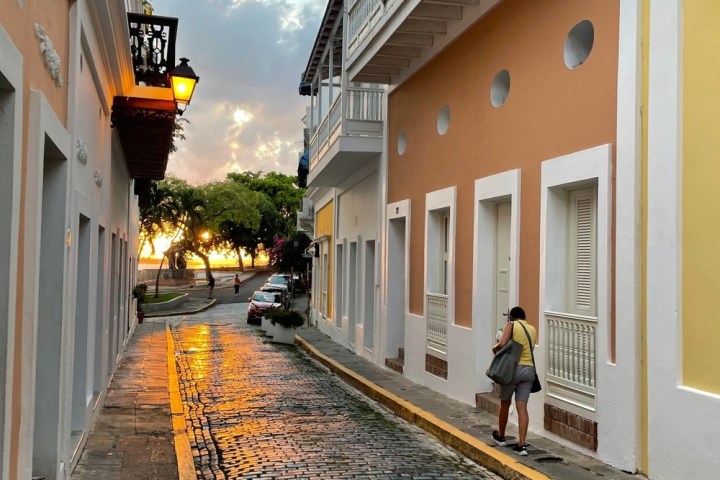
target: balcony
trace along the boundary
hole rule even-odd
[[[596,355],[597,349],[596,342],[597,318],[563,313],[545,311],[545,318],[548,326],[547,339],[547,352],[548,356],[546,377],[548,386],[548,395],[565,403],[582,409],[578,413],[585,417],[593,419],[596,406],[597,384],[597,360]]]
[[[443,360],[447,360],[448,330],[448,317],[447,313],[448,301],[447,295],[427,292],[426,296],[426,352],[427,354]]]
[[[178,19],[174,18],[128,13],[128,28],[129,48],[133,71],[134,85],[125,94],[114,97],[111,118],[112,125],[118,133],[130,177],[140,181],[159,180],[164,178],[169,154],[172,143],[172,136],[177,110],[171,87],[169,74],[175,64],[175,47]]]
[[[349,81],[383,84],[396,84],[407,78],[497,4],[501,0],[356,0],[350,7],[348,14],[347,55],[346,69]]]
[[[349,86],[342,89],[340,95],[335,98],[326,115],[312,133],[309,144],[309,163],[308,186],[316,187],[325,186],[329,187],[336,186],[351,173],[358,170],[368,163],[375,160],[382,151],[383,115],[383,89],[366,87]]]

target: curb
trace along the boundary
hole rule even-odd
[[[211,299],[213,300],[202,307],[192,310],[176,311],[178,310],[159,311],[144,315],[144,318],[151,318],[173,316],[185,315],[189,315],[201,312],[207,310],[213,306],[217,303],[217,299]]]
[[[183,405],[180,394],[180,390],[175,361],[175,352],[174,343],[169,325],[166,325],[166,329],[168,369],[168,385],[170,397],[170,407],[172,422],[174,444],[176,454],[179,480],[197,480],[196,470],[188,436]]]
[[[297,334],[295,340],[303,350],[322,363],[347,383],[360,391],[370,398],[387,407],[394,413],[405,420],[418,426],[435,436],[441,441],[457,450],[472,460],[509,480],[550,480],[547,476],[529,467],[489,445],[447,423],[437,417],[388,391],[323,354]]]

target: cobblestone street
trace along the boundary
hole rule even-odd
[[[258,478],[352,479],[498,479],[493,474],[452,451],[418,428],[405,423],[355,392],[296,348],[269,343],[258,328],[245,324],[245,305],[220,305],[197,317],[184,317],[172,326],[180,386],[198,478],[209,479]]]

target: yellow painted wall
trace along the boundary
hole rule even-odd
[[[326,205],[317,211],[316,218],[316,238],[327,236],[329,237],[327,242],[328,248],[327,250],[328,256],[328,317],[332,318],[333,314],[333,274],[333,242],[334,220],[334,204],[331,202]],[[320,262],[320,267],[323,265]]]
[[[720,30],[716,27],[720,19],[720,3],[716,0],[684,0],[683,89],[682,216],[682,362],[683,384],[709,392],[720,393],[720,356],[710,342],[720,337],[720,294],[720,249],[717,244],[720,239],[720,203],[717,196],[720,165],[720,66],[715,54],[720,50]]]

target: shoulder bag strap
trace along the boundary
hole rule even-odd
[[[530,336],[525,326],[520,322],[520,324],[523,329],[524,330],[528,340],[529,348],[531,352],[531,356],[534,368],[535,366],[534,356],[533,349],[534,351],[534,346]]]

